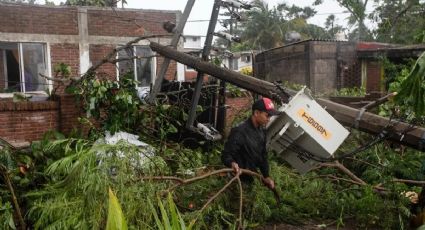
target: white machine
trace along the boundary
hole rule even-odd
[[[309,90],[304,87],[286,104],[278,109],[283,113],[275,118],[267,125],[268,148],[273,150],[282,155],[285,160],[302,174],[307,172],[313,168],[317,163],[319,159],[330,158],[347,137],[350,133],[318,104],[311,95]]]

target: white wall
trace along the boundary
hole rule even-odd
[[[184,48],[190,48],[201,49],[202,47],[201,36],[196,36],[184,35]]]

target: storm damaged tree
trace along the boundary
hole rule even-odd
[[[256,49],[264,50],[283,45],[285,33],[282,27],[282,25],[285,21],[279,11],[276,7],[270,8],[268,4],[264,1],[260,0],[256,0],[252,2],[254,7],[250,11],[246,12],[249,19],[248,21],[242,23],[244,30],[242,34],[242,39],[250,44],[250,46]]]
[[[366,8],[369,0],[336,0],[339,4],[341,6],[348,10],[351,14],[348,18],[348,25],[352,26],[356,26],[356,27],[349,36],[350,40],[361,41],[368,40],[372,39],[371,38],[370,32],[365,24],[365,20],[367,19],[368,15]],[[312,5],[319,5],[323,3],[323,0],[316,0]]]
[[[372,13],[371,17],[378,25],[374,31],[377,41],[382,42],[405,44],[423,43],[423,37],[425,29],[425,2],[417,0],[374,0],[378,5]]]
[[[334,14],[330,14],[326,19],[325,24],[325,28],[327,32],[327,38],[330,39],[336,39],[337,34],[344,31],[344,28],[336,23],[336,19]]]

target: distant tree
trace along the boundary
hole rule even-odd
[[[290,6],[285,3],[280,3],[282,4],[278,4],[277,8],[280,12],[281,11],[282,16],[288,20],[294,19],[297,18],[302,18],[306,20],[307,19],[312,17],[317,13],[314,9],[310,7],[306,7],[302,8],[295,5]]]
[[[352,26],[356,26],[356,27],[349,36],[350,40],[369,40],[372,38],[370,33],[368,29],[365,24],[365,21],[368,15],[366,11],[366,7],[368,3],[368,0],[336,0],[340,5],[341,6],[347,9],[350,13],[351,14],[348,19],[348,24]]]
[[[55,3],[52,1],[45,0],[45,5],[50,6],[55,6]]]
[[[241,37],[242,31],[240,27],[241,21],[246,20],[246,10],[242,9],[231,8],[227,8],[229,9],[220,15],[226,17],[225,19],[221,19],[218,21],[224,29],[221,31],[231,34],[235,36]],[[214,46],[216,46],[222,48],[229,48],[233,50],[233,51],[239,51],[239,48],[234,49],[241,46],[238,43],[229,41],[225,39],[219,37],[215,39]]]
[[[376,4],[378,5],[372,14],[371,18],[379,25],[374,31],[376,39],[381,42],[388,42],[404,44],[420,43],[423,42],[421,35],[423,36],[425,29],[425,2],[417,0],[375,0]]]
[[[254,4],[254,8],[247,12],[248,20],[242,23],[243,28],[242,39],[248,43],[252,47],[256,49],[263,50],[283,45],[285,32],[283,29],[282,25],[285,21],[279,11],[276,7],[270,9],[267,3],[261,0],[255,0],[250,4]]]
[[[342,27],[335,24],[335,17],[329,19],[328,26],[329,27],[325,28],[307,23],[307,20],[312,17],[317,13],[313,7],[301,7],[294,5],[290,5],[283,3],[279,4],[275,7],[270,8],[268,4],[263,0],[254,0],[250,3],[255,7],[250,10],[242,12],[241,13],[243,19],[241,23],[233,27],[233,34],[240,34],[243,42],[242,44],[236,44],[232,45],[232,50],[237,50],[250,48],[251,49],[263,50],[272,48],[301,39],[318,38],[329,39],[333,39],[336,33],[341,31]],[[224,46],[228,43],[221,40],[217,40],[216,44]],[[224,22],[228,29],[231,22],[225,20]]]
[[[326,38],[332,39],[336,39],[336,35],[339,33],[344,31],[344,28],[340,25],[336,24],[335,20],[335,16],[336,15],[332,14],[328,16],[325,22],[325,28],[327,37]]]

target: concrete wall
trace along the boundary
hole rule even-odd
[[[203,45],[202,43],[201,36],[197,36],[185,35],[184,38],[184,48],[188,48],[188,49],[192,48],[195,49],[202,49]]]
[[[309,80],[309,62],[308,58],[309,50],[309,43],[299,43],[290,46],[275,48],[261,53],[256,56],[254,66],[254,75],[261,79],[263,79],[271,82],[278,81],[286,82],[284,81],[300,84],[306,84]]]
[[[346,87],[360,86],[360,83],[352,80],[360,78],[360,72],[350,71],[356,64],[356,52],[354,43],[344,42],[307,40],[293,44],[265,51],[257,55],[255,59],[254,69],[255,75],[262,79],[272,82],[278,81],[295,83],[305,85],[311,89],[316,94],[328,94],[334,90]]]

